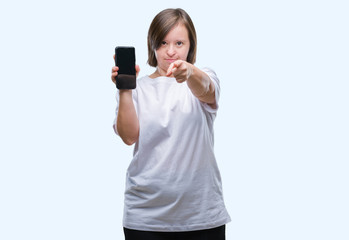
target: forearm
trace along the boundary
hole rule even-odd
[[[117,131],[122,139],[127,145],[131,145],[137,141],[138,140],[139,132],[139,123],[135,108],[133,103],[132,94],[132,90],[120,90],[119,106],[117,118],[117,122],[116,127],[117,127]]]
[[[199,69],[193,65],[191,65],[191,73],[187,81],[188,86],[196,97],[203,102],[211,104],[215,104],[215,88],[213,83],[209,76],[204,72]]]

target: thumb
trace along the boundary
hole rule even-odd
[[[135,66],[136,70],[136,77],[138,77],[140,70],[140,69],[139,65],[137,65]]]

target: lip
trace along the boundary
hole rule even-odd
[[[178,59],[165,59],[167,62],[171,63],[176,61]]]

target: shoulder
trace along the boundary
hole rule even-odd
[[[220,82],[218,77],[215,71],[212,69],[208,67],[203,67],[205,68],[201,68],[201,72],[202,71],[207,74],[210,78],[215,84],[215,85],[219,85]]]
[[[144,75],[144,76],[137,78],[137,82],[143,82],[151,80],[152,79],[148,76],[150,75]]]
[[[153,79],[152,79],[147,75],[143,75],[145,76],[142,76],[138,78],[137,77],[137,82],[136,86],[137,84],[136,90],[147,88],[152,84],[149,83],[151,83]]]
[[[215,75],[216,75],[215,71],[211,68],[207,67],[203,67],[202,69],[201,67],[201,70],[207,73],[211,73]]]
[[[211,79],[217,82],[219,82],[219,80],[215,71],[212,69],[208,67],[203,67],[205,68],[201,68],[201,71],[205,72]]]

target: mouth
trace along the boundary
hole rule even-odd
[[[167,62],[171,63],[176,61],[178,59],[165,59]]]

